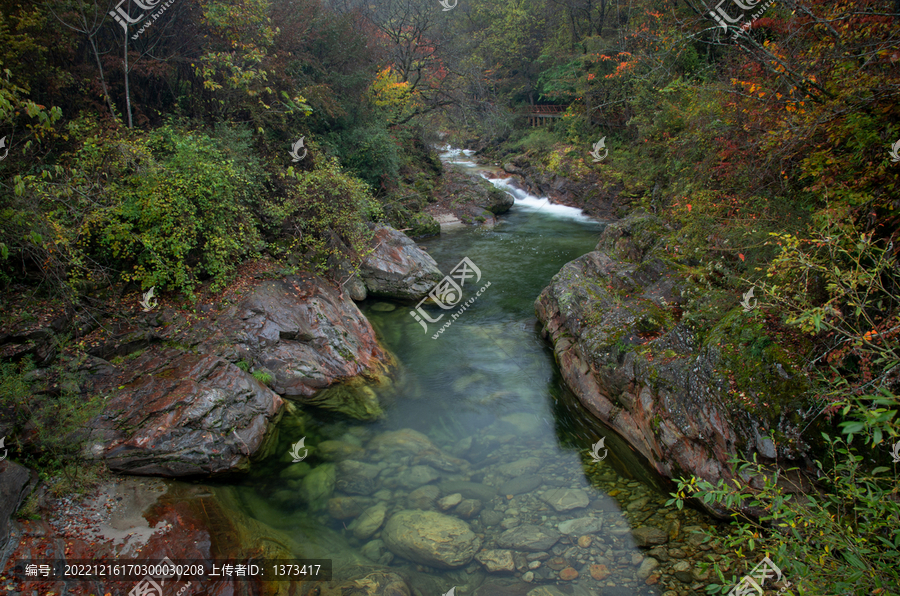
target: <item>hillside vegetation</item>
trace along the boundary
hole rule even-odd
[[[687,310],[697,332],[730,348],[737,370],[747,354],[780,349],[808,379],[806,394],[781,396],[778,407],[808,421],[802,441],[817,455],[819,489],[802,498],[785,496],[781,484],[750,489],[685,478],[674,498],[715,500],[742,511],[734,532],[735,559],[765,551],[778,559],[797,594],[895,594],[900,578],[893,563],[900,554],[898,468],[890,453],[900,434],[896,419],[900,381],[900,122],[900,1],[882,0],[751,1],[745,14],[730,0],[718,6],[743,17],[727,29],[708,16],[717,6],[694,0],[462,0],[450,11],[434,0],[185,0],[153,5],[148,18],[126,30],[108,14],[119,6],[133,20],[144,12],[136,3],[95,0],[0,1],[0,138],[0,267],[4,335],[39,320],[38,304],[67,312],[69,321],[101,316],[100,305],[153,287],[190,307],[200,291],[216,293],[234,282],[241,264],[263,259],[281,271],[309,269],[337,279],[342,262],[359,263],[375,220],[416,231],[420,212],[434,201],[441,165],[430,148],[446,130],[451,141],[480,148],[491,160],[522,164],[539,175],[590,183],[585,208],[613,196],[620,216],[639,209],[657,215],[666,225],[655,232],[667,255],[700,289]],[[549,126],[531,129],[521,113],[534,103],[562,106],[566,111]],[[3,365],[0,386],[18,387],[31,364],[16,361]],[[764,387],[752,397],[735,395],[737,405],[753,415],[768,408]],[[741,297],[753,287],[756,311],[736,320]],[[79,330],[65,329],[65,349],[78,352]],[[596,162],[589,153],[602,138],[609,155]]]

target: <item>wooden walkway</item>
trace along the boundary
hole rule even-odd
[[[528,118],[530,127],[545,125],[551,119],[560,118],[566,110],[568,106],[550,105],[536,105],[527,107],[523,110],[522,114]]]

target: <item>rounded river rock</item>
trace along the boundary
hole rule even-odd
[[[395,514],[390,518],[383,531],[382,538],[387,546],[394,554],[420,564],[446,569],[460,567],[470,562],[481,547],[482,542],[464,521],[432,511],[421,511],[405,510]]]

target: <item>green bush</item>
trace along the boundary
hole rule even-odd
[[[896,530],[900,522],[900,503],[897,499],[900,483],[895,472],[884,466],[867,470],[863,456],[850,449],[844,441],[823,434],[823,438],[830,446],[826,460],[816,461],[821,491],[804,489],[803,494],[790,494],[785,487],[796,491],[802,487],[790,486],[790,479],[755,462],[737,462],[736,478],[765,478],[762,488],[757,489],[721,480],[715,485],[705,481],[680,479],[678,491],[669,502],[681,508],[685,498],[690,496],[737,511],[731,533],[725,539],[734,556],[727,558],[730,569],[744,566],[737,561],[751,561],[750,565],[768,555],[793,585],[786,594],[801,596],[816,596],[822,594],[897,594],[896,588],[900,585],[900,572],[895,565],[900,552],[900,535]],[[706,589],[711,594],[726,593],[740,580],[741,572],[727,577],[718,563],[713,566],[721,584],[712,584]]]
[[[91,226],[88,240],[93,241],[107,258],[121,263],[123,280],[139,281],[143,288],[153,286],[177,288],[189,294],[201,275],[212,277],[214,290],[222,287],[241,259],[258,252],[263,246],[253,209],[257,202],[257,194],[265,178],[258,164],[246,155],[252,151],[248,141],[226,145],[229,151],[239,155],[232,157],[227,156],[222,142],[202,133],[185,133],[165,126],[150,133],[145,145],[151,151],[138,165],[138,169],[121,189],[120,201]]]
[[[64,165],[44,169],[38,173],[17,176],[14,193],[0,197],[0,208],[9,223],[0,234],[0,243],[56,287],[77,292],[82,283],[102,285],[120,281],[139,283],[144,289],[153,286],[174,288],[189,294],[201,278],[211,277],[214,289],[222,286],[241,259],[259,251],[263,245],[254,213],[266,176],[253,155],[248,136],[235,132],[214,137],[202,132],[186,132],[167,125],[142,137],[124,132],[99,132],[84,120],[71,123],[70,134],[83,140],[78,148],[63,158]]]
[[[400,160],[397,144],[386,127],[378,122],[369,126],[349,130],[340,135],[340,161],[345,167],[372,187],[376,189],[393,184],[399,176]]]
[[[535,152],[539,154],[545,154],[552,150],[553,146],[560,140],[555,134],[543,128],[532,128],[521,139],[511,144],[510,148],[515,151],[528,152]]]
[[[840,414],[834,421],[845,437],[840,439],[825,431],[817,437],[803,437],[820,455],[816,462],[816,486],[791,486],[792,473],[736,459],[735,480],[714,484],[694,478],[681,480],[671,502],[681,507],[686,498],[693,497],[734,511],[735,523],[727,542],[735,551],[724,562],[733,570],[741,558],[757,561],[766,553],[782,570],[793,586],[787,593],[802,596],[824,594],[897,594],[900,578],[895,562],[900,554],[900,478],[890,466],[886,444],[893,444],[900,434],[895,417],[900,408],[897,374],[900,362],[896,339],[900,325],[900,303],[895,292],[900,279],[896,255],[889,241],[860,230],[850,211],[831,208],[816,215],[813,228],[803,238],[786,232],[771,235],[778,252],[767,268],[761,300],[811,345],[804,368],[810,370],[811,391],[794,396],[795,411],[802,399],[814,398],[806,427]],[[740,577],[726,577],[720,565],[715,567],[722,584],[709,587],[712,593],[726,592]],[[865,450],[850,447],[855,437],[863,438]],[[748,481],[752,478],[764,479],[762,487]],[[759,346],[767,353],[773,346]]]
[[[271,234],[280,240],[271,248],[271,252],[296,264],[301,260],[323,274],[333,263],[333,259],[358,261],[365,250],[372,234],[366,223],[382,219],[381,208],[362,181],[341,171],[337,160],[322,160],[312,171],[296,171],[290,167],[285,177],[285,196],[275,199],[267,199],[261,209]]]

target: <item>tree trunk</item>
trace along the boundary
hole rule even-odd
[[[100,80],[103,94],[110,111],[111,115],[114,120],[117,120],[114,106],[108,91],[107,85],[105,79],[105,75],[94,38],[90,35],[89,39],[98,67]]]
[[[127,117],[128,129],[133,128],[131,103],[130,100],[130,84],[129,77],[128,54],[128,33],[126,29],[124,41],[124,64],[125,86]]]

